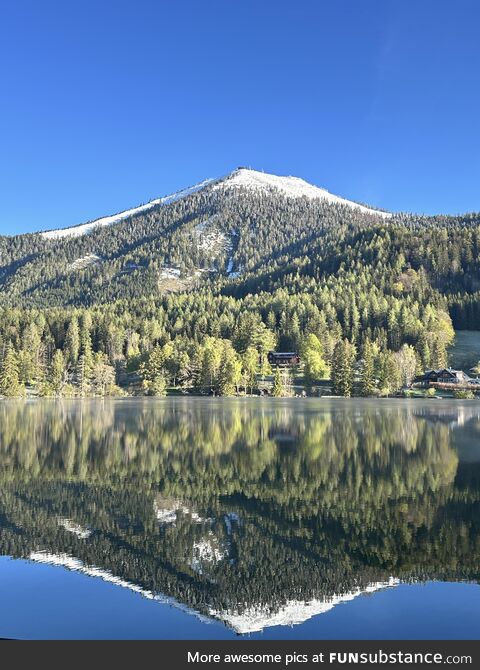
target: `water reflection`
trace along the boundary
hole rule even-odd
[[[0,403],[0,554],[56,564],[113,582],[149,597],[174,603],[206,617],[216,617],[242,634],[271,625],[299,622],[365,592],[394,586],[399,581],[478,580],[480,569],[480,453],[476,456],[480,424],[480,411],[476,403],[444,404],[393,402],[248,402],[250,401],[166,400],[16,403]]]

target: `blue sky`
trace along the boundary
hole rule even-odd
[[[84,0],[75,3],[62,0],[12,0],[3,3],[0,30],[0,233],[8,234],[72,225],[133,206],[210,177],[222,175],[239,165],[302,177],[337,194],[393,210],[454,213],[480,210],[480,42],[478,35],[480,4],[477,0],[299,0],[290,3],[279,0],[175,0]]]

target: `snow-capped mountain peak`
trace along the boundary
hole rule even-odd
[[[256,191],[278,191],[287,197],[296,198],[321,199],[333,204],[347,205],[369,214],[375,214],[387,218],[392,217],[390,213],[372,209],[332,194],[327,190],[316,186],[298,177],[290,176],[279,176],[258,171],[249,168],[239,167],[225,178],[219,181],[213,186],[213,190],[236,188],[243,188]]]
[[[277,192],[289,198],[296,198],[321,199],[333,204],[345,205],[369,214],[374,214],[388,219],[391,214],[366,207],[332,194],[325,189],[313,185],[300,178],[291,176],[279,176],[258,171],[248,168],[240,167],[224,177],[207,179],[199,183],[169,195],[152,200],[145,204],[112,215],[99,218],[80,225],[62,229],[52,230],[40,233],[44,239],[53,240],[68,237],[78,237],[90,232],[98,227],[112,225],[135,215],[144,213],[160,205],[167,205],[189,196],[205,188],[210,187],[217,192],[243,189],[253,191]]]

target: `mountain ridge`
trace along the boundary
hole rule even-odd
[[[290,176],[279,176],[243,167],[238,167],[226,175],[216,178],[208,178],[198,183],[162,197],[154,199],[146,203],[114,214],[101,217],[74,226],[31,233],[40,235],[45,239],[59,239],[63,237],[84,235],[101,226],[112,225],[131,217],[148,211],[160,205],[166,205],[188,196],[210,186],[215,190],[237,188],[242,188],[259,191],[268,189],[278,191],[287,197],[306,197],[310,199],[322,199],[333,204],[345,205],[366,213],[378,215],[384,218],[390,218],[393,214],[367,206],[330,193],[327,189],[316,186],[298,177]]]

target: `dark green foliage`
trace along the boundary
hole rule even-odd
[[[318,362],[306,371],[310,380],[328,370],[336,344],[345,339],[361,353],[367,340],[384,352],[398,352],[404,344],[413,346],[421,367],[445,366],[453,335],[452,322],[459,328],[480,328],[480,219],[476,214],[459,217],[418,217],[402,214],[387,220],[346,207],[313,200],[239,190],[236,195],[227,197],[209,187],[184,199],[78,237],[48,240],[37,234],[0,239],[0,346],[0,361],[9,341],[18,353],[21,379],[28,385],[40,384],[49,371],[56,349],[64,353],[68,381],[78,382],[92,368],[94,353],[106,354],[108,364],[115,368],[117,383],[130,379],[154,347],[173,342],[176,348],[162,374],[166,384],[207,387],[207,377],[202,375],[202,351],[209,338],[230,342],[241,357],[251,346],[258,352],[260,374],[269,374],[266,358],[269,349],[299,350],[310,335],[318,339]],[[226,358],[213,386],[229,393],[239,385],[239,375],[250,389],[254,381],[251,368],[238,370],[237,360],[222,346]],[[95,253],[96,257],[88,266],[77,261]],[[386,357],[382,369],[391,371],[393,359]],[[35,355],[28,351],[27,342],[35,343]],[[239,273],[237,277],[228,276],[227,267]],[[178,277],[170,275],[168,268],[177,270]],[[36,331],[27,332],[33,321]]]

